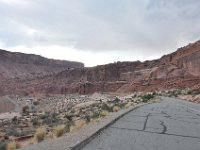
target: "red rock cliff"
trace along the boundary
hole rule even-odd
[[[48,74],[57,73],[61,71],[65,70],[69,68],[83,68],[84,64],[83,63],[68,61],[64,61],[49,59],[37,55],[29,54],[17,53],[9,52],[4,50],[0,50],[0,81],[4,80],[16,78],[24,79],[47,75]]]
[[[96,92],[123,92],[144,91],[148,91],[161,90],[175,88],[183,88],[187,87],[192,88],[199,88],[200,82],[200,41],[198,41],[185,47],[179,49],[173,53],[156,60],[142,62],[138,61],[134,62],[120,62],[88,68],[71,69],[63,71],[59,73],[32,79],[27,81],[26,79],[6,82],[4,83],[5,85],[0,89],[2,94],[9,94],[8,90],[16,94],[26,93],[27,94],[36,95],[41,94],[45,96],[51,94],[58,94],[75,93],[86,94]]]

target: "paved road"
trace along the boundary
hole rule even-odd
[[[135,110],[126,115],[115,123],[105,130],[82,149],[83,150],[200,150],[200,105],[179,100],[172,99],[168,98],[163,98],[163,101],[160,103],[146,105]]]

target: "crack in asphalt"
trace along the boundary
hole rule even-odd
[[[124,128],[118,127],[109,127],[111,128],[123,130],[135,131],[147,133],[150,133],[162,135],[166,135],[180,137],[187,138],[200,139],[200,137],[194,136],[180,135],[179,134],[165,133],[164,134],[162,133],[150,131],[145,131],[137,129]]]
[[[151,114],[150,112],[146,117],[142,131],[145,131],[149,117]]]
[[[149,110],[153,111],[155,108],[154,107]]]
[[[132,148],[132,150],[134,150],[134,146],[135,146],[137,138],[136,140],[135,138]]]
[[[160,125],[163,127],[163,131],[159,134],[165,134],[167,130],[167,126],[165,125],[163,121],[160,121]]]
[[[161,114],[165,116],[162,116],[166,118],[171,118],[173,116],[170,116],[167,112],[161,111]]]
[[[192,122],[178,119],[171,117],[167,118],[169,119],[182,122],[186,123],[199,125],[200,123],[198,122]],[[193,118],[193,120],[194,120],[194,119]]]
[[[162,117],[165,117],[169,119],[182,122],[187,123],[194,124],[198,124],[196,125],[200,124],[199,122],[192,122],[178,119],[175,118],[185,118],[188,119],[188,118],[190,119],[194,119],[195,118],[190,117],[178,117],[174,118],[174,117],[171,116],[167,113],[163,111],[161,111],[161,115],[162,114],[166,115]],[[174,115],[176,115],[175,113]],[[196,117],[195,120],[196,119],[197,119]]]

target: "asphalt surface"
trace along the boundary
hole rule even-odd
[[[85,146],[82,150],[200,150],[200,105],[180,100],[173,99],[169,98],[163,98],[163,101],[161,103],[157,103],[145,105],[139,108],[132,111],[120,119],[112,125],[103,131]]]

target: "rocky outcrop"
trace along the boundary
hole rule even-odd
[[[3,81],[10,79],[16,78],[23,79],[36,78],[34,77],[43,76],[49,74],[57,73],[64,70],[72,68],[83,68],[84,64],[83,63],[68,61],[64,61],[49,59],[37,55],[29,54],[17,53],[9,52],[4,50],[0,50],[0,80]]]
[[[120,62],[88,68],[68,69],[64,71],[54,74],[48,74],[48,75],[35,78],[29,80],[25,79],[18,79],[3,83],[5,86],[1,87],[1,93],[5,94],[9,94],[8,90],[16,94],[27,94],[35,96],[45,96],[59,94],[75,93],[86,94],[97,92],[122,92],[145,91],[151,91],[169,89],[176,88],[176,89],[188,87],[189,88],[199,88],[200,82],[200,41],[181,48],[172,54],[166,55],[156,60],[142,62],[138,61],[134,62]]]

